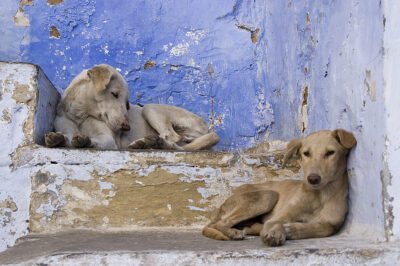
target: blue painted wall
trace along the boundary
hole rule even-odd
[[[130,90],[130,100],[134,103],[166,103],[181,106],[200,115],[214,126],[222,138],[219,149],[231,149],[250,146],[265,135],[273,120],[273,113],[265,96],[265,77],[261,73],[262,31],[256,34],[255,30],[262,27],[262,11],[256,11],[256,3],[239,1],[179,1],[156,0],[152,1],[132,1],[66,0],[58,4],[52,5],[43,1],[33,1],[31,6],[29,1],[22,0],[23,13],[28,19],[30,24],[19,36],[17,47],[13,44],[10,36],[7,46],[14,46],[14,53],[0,49],[0,60],[18,60],[32,62],[41,66],[58,89],[64,90],[71,79],[83,69],[105,62],[119,69],[128,82]],[[3,14],[11,20],[18,8],[18,3],[13,3],[14,8]],[[7,23],[9,29],[16,28],[21,32],[21,27],[11,26]],[[53,26],[53,36],[49,33]],[[250,31],[254,31],[252,40]]]
[[[60,91],[67,86],[70,80],[84,68],[88,68],[95,64],[106,62],[118,68],[128,81],[132,103],[166,103],[181,106],[200,115],[216,128],[221,137],[220,149],[231,149],[248,147],[263,139],[290,139],[318,129],[340,127],[361,130],[364,121],[359,118],[370,99],[364,92],[364,81],[366,70],[370,71],[377,84],[381,84],[377,70],[380,66],[381,43],[383,28],[380,1],[336,0],[313,1],[287,0],[278,1],[212,0],[152,0],[147,1],[109,0],[41,0],[3,0],[0,4],[0,60],[29,61],[40,65]],[[12,20],[19,8],[30,26]],[[52,27],[59,32],[59,37],[49,36]],[[348,98],[355,99],[353,103],[346,103]],[[47,2],[61,2],[52,5]]]

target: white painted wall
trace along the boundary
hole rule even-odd
[[[392,240],[400,239],[400,70],[399,66],[400,58],[400,1],[385,0],[383,3],[384,16],[386,21],[385,26],[383,42],[384,50],[383,74],[384,82],[384,103],[385,113],[384,117],[386,124],[386,135],[384,159],[385,169],[383,178],[386,192],[387,192],[385,201],[386,223],[387,236]]]
[[[28,87],[28,90],[34,92],[35,79],[31,79],[36,76],[37,67],[24,64],[8,64],[0,62],[0,162],[0,246],[0,250],[4,250],[9,245],[13,245],[16,239],[28,233],[28,226],[30,197],[31,187],[30,183],[31,169],[25,168],[13,169],[13,162],[12,158],[15,153],[17,147],[23,144],[26,140],[23,130],[24,124],[29,114],[29,109],[27,105],[23,103],[17,103],[13,96],[16,87],[20,85]],[[9,202],[14,204],[6,203]]]

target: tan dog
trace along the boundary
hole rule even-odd
[[[150,104],[143,107],[130,105],[128,101],[128,87],[125,81],[118,71],[108,65],[102,64],[96,66],[89,70],[82,71],[71,83],[66,90],[57,108],[57,114],[54,124],[56,133],[52,132],[45,135],[45,142],[48,147],[73,147],[77,148],[90,147],[107,149],[130,148],[136,149],[141,148],[154,148],[184,150],[197,150],[210,148],[220,140],[216,132],[209,132],[207,124],[198,116],[181,108],[165,105]]]
[[[304,174],[304,180],[269,181],[259,184],[242,185],[235,190],[232,196],[225,201],[220,208],[216,218],[203,229],[203,235],[218,240],[241,240],[247,235],[260,235],[263,242],[269,246],[276,246],[283,245],[286,239],[298,239],[322,237],[330,236],[339,230],[344,221],[348,207],[347,202],[348,188],[347,165],[347,155],[351,148],[356,144],[356,140],[352,134],[342,129],[331,131],[318,131],[304,138],[292,140],[288,145],[283,163],[283,167],[294,154],[299,155],[301,159],[301,164]]]

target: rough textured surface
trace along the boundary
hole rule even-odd
[[[152,230],[154,231],[146,231],[110,233],[103,233],[91,231],[74,231],[51,235],[33,235],[19,240],[16,246],[0,254],[0,264],[8,263],[30,265],[56,264],[79,265],[93,264],[110,265],[278,265],[285,265],[290,264],[305,265],[393,265],[400,260],[400,249],[398,243],[376,243],[365,239],[336,237],[295,241],[288,241],[284,247],[270,248],[263,245],[257,236],[243,241],[218,241],[205,238],[197,231]]]
[[[397,74],[398,60],[400,57],[400,29],[398,26],[400,22],[399,14],[400,10],[400,2],[383,1],[385,14],[384,19],[385,26],[384,45],[385,49],[384,64],[384,79],[386,86],[384,97],[386,113],[386,122],[387,130],[385,138],[385,152],[383,156],[384,164],[384,168],[381,174],[383,184],[383,188],[385,215],[386,231],[388,238],[400,240],[400,172],[399,157],[400,159],[400,139],[398,133],[400,130],[400,111],[399,106],[400,92],[399,88],[400,80],[400,75]]]
[[[4,41],[0,43],[0,58],[26,60],[41,64],[58,88],[62,89],[83,68],[99,62],[108,62],[118,67],[129,82],[132,102],[155,102],[170,103],[185,107],[201,115],[215,126],[222,139],[218,149],[231,149],[250,146],[263,139],[275,139],[288,140],[319,129],[345,128],[355,133],[358,143],[350,159],[351,177],[349,228],[356,234],[367,234],[381,238],[385,237],[384,224],[390,230],[393,211],[399,213],[399,205],[391,202],[396,190],[388,187],[392,182],[391,174],[398,181],[400,171],[390,162],[398,160],[396,138],[398,126],[396,112],[395,88],[389,88],[397,69],[395,63],[396,59],[397,36],[394,4],[389,2],[348,0],[328,1],[169,1],[106,1],[66,1],[55,5],[33,0],[33,6],[21,0],[20,4],[7,0],[0,7],[0,20],[5,24]],[[11,19],[19,10],[29,21],[29,27],[15,26]],[[48,34],[54,26],[60,34]],[[393,54],[385,57],[384,51]],[[7,119],[7,110],[2,114]]]
[[[112,228],[127,229],[142,226],[202,226],[209,220],[211,212],[223,202],[233,188],[241,184],[266,180],[290,178],[300,178],[297,164],[282,170],[281,163],[285,143],[272,142],[261,150],[251,150],[241,153],[186,152],[148,151],[129,152],[52,149],[41,148],[26,152],[31,155],[31,159],[18,166],[32,168],[32,192],[30,210],[30,232],[48,232],[73,228],[108,229]]]
[[[264,49],[265,41],[262,33],[264,29],[263,20],[264,9],[261,3],[246,2],[241,0],[215,1],[211,0],[201,1],[100,1],[96,0],[50,1],[29,1],[29,5],[23,0],[18,4],[7,1],[0,4],[1,23],[5,25],[5,39],[0,45],[0,60],[16,60],[33,62],[43,68],[58,89],[65,89],[71,79],[83,69],[99,63],[108,63],[119,69],[128,82],[130,89],[130,98],[133,103],[166,103],[178,105],[198,114],[216,128],[221,137],[219,148],[224,150],[250,146],[263,138],[273,121],[273,112],[265,96],[266,89],[262,69],[261,55]],[[18,22],[13,23],[11,18],[17,14]],[[240,121],[241,127],[236,126]]]
[[[31,187],[30,182],[31,168],[17,168],[18,162],[26,160],[31,156],[22,152],[25,148],[36,146],[34,139],[41,139],[43,132],[49,131],[52,127],[51,123],[47,122],[43,122],[40,126],[35,127],[35,122],[52,120],[54,116],[54,101],[57,101],[58,94],[38,67],[28,64],[16,64],[0,62],[0,114],[2,114],[0,121],[0,145],[1,149],[0,158],[0,180],[1,184],[0,191],[0,250],[5,249],[8,245],[12,245],[17,238],[28,232],[28,227],[30,196]],[[53,109],[48,105],[53,103]],[[37,86],[41,87],[40,94]],[[39,117],[37,110],[41,111]]]
[[[398,189],[400,171],[397,163],[399,156],[397,66],[399,31],[397,25],[398,4],[387,1],[223,1],[170,1],[117,1],[57,1],[3,0],[0,5],[0,60],[27,60],[41,64],[60,90],[84,67],[104,61],[116,65],[129,81],[133,102],[164,102],[180,105],[198,113],[215,125],[222,138],[220,149],[248,147],[262,139],[289,139],[318,129],[342,127],[354,132],[359,143],[350,158],[350,211],[345,231],[355,235],[368,235],[372,237],[396,239],[400,234],[399,217],[400,203]],[[25,145],[34,141],[33,104],[37,98],[28,77],[36,72],[28,69],[23,73],[14,69],[11,83],[7,71],[1,71],[0,98],[1,146],[1,173],[3,185],[0,201],[4,222],[2,234],[2,249],[27,230],[30,178],[42,169],[50,168],[51,162],[44,165],[41,159],[33,169],[27,162],[32,161],[34,149]],[[76,179],[83,176],[89,185],[93,170],[90,166],[77,165],[64,167],[69,171],[72,167]],[[53,166],[57,174],[56,180],[66,180],[61,166]],[[75,154],[85,161],[86,152]],[[36,132],[44,132],[48,124]],[[120,16],[113,16],[111,11],[117,12]],[[117,170],[104,169],[106,173]]]

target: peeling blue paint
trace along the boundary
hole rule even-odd
[[[381,12],[379,2],[361,2],[356,0],[318,1],[249,1],[237,0],[215,1],[211,0],[129,1],[67,0],[57,5],[49,5],[44,1],[33,0],[33,6],[25,6],[25,15],[30,19],[30,27],[24,28],[13,26],[12,19],[18,7],[14,0],[5,0],[0,5],[0,21],[3,25],[0,29],[6,41],[0,43],[0,60],[18,60],[32,62],[41,66],[59,90],[63,90],[74,76],[84,68],[88,68],[95,64],[106,62],[119,69],[128,82],[130,90],[130,100],[134,103],[166,103],[181,106],[200,115],[214,126],[221,137],[220,149],[231,149],[248,147],[262,139],[290,139],[319,129],[339,126],[361,128],[363,121],[353,121],[348,112],[359,112],[342,106],[336,110],[331,109],[336,99],[343,103],[343,94],[335,88],[352,82],[353,78],[363,76],[367,65],[381,53],[377,34],[382,32]],[[49,32],[52,26],[57,27],[60,37],[51,37]],[[251,34],[260,28],[256,42],[252,43]],[[356,65],[351,61],[354,54],[358,60]],[[149,60],[156,64],[144,67]],[[303,92],[307,86],[307,100]],[[367,66],[374,73],[374,66]]]
[[[20,60],[32,62],[41,66],[58,89],[64,90],[71,79],[83,69],[99,63],[105,62],[119,69],[128,82],[130,90],[130,100],[134,103],[166,103],[181,106],[202,116],[214,126],[221,137],[220,149],[232,149],[250,146],[263,137],[273,121],[273,113],[265,96],[264,78],[258,74],[261,63],[259,54],[262,50],[259,43],[252,43],[249,31],[238,28],[239,23],[245,23],[248,28],[262,28],[260,19],[252,14],[257,7],[253,4],[244,6],[243,1],[123,1],[69,0],[57,5],[49,5],[44,1],[34,1],[32,6],[25,7],[25,13],[30,21],[29,34],[30,42],[21,46]],[[51,37],[49,31],[54,25],[60,34],[59,38]],[[155,61],[155,66],[145,69],[144,65],[149,60]]]

